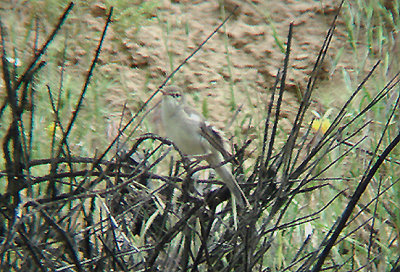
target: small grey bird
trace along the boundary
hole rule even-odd
[[[229,165],[221,164],[231,156],[224,147],[224,142],[222,136],[210,125],[205,121],[204,117],[191,108],[187,106],[181,91],[178,87],[172,86],[168,86],[161,91],[163,94],[161,106],[162,114],[162,121],[168,138],[172,140],[185,155],[194,156],[204,158],[217,173],[229,189],[239,206],[244,207],[248,207],[249,203],[247,199],[233,175]]]

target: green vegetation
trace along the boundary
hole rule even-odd
[[[1,70],[0,99],[0,266],[13,272],[28,265],[38,270],[143,270],[157,268],[171,271],[206,271],[211,267],[219,271],[233,270],[301,271],[313,268],[325,246],[324,240],[351,200],[354,192],[372,165],[399,133],[397,103],[399,101],[397,81],[392,91],[377,99],[378,94],[399,71],[399,1],[370,0],[345,1],[340,17],[345,27],[346,41],[330,63],[329,75],[340,75],[340,82],[318,81],[310,101],[305,90],[301,95],[310,107],[305,113],[303,123],[296,124],[293,134],[274,118],[278,107],[279,88],[265,94],[251,93],[253,82],[245,82],[239,91],[233,78],[229,37],[224,32],[223,44],[227,66],[222,68],[231,92],[223,105],[233,118],[226,127],[232,127],[239,165],[234,167],[254,209],[250,211],[239,211],[239,229],[234,229],[228,193],[221,189],[216,193],[199,196],[202,186],[206,193],[215,179],[202,165],[188,165],[184,158],[170,155],[169,142],[154,135],[145,135],[150,130],[151,115],[147,115],[147,93],[158,74],[147,66],[145,52],[140,52],[141,61],[131,60],[139,27],[156,24],[162,31],[160,52],[167,52],[164,65],[170,73],[177,65],[177,53],[171,47],[170,29],[179,25],[187,37],[192,31],[186,23],[160,20],[159,1],[79,1],[35,67],[37,71],[13,93],[20,107],[17,111],[7,100],[7,78]],[[400,219],[399,148],[394,148],[372,179],[347,222],[347,227],[342,230],[323,267],[333,271],[353,271],[367,267],[370,271],[390,271],[397,266]],[[12,73],[8,79],[13,88],[38,49],[47,40],[66,4],[57,0],[32,0],[27,5],[13,5],[1,2],[5,48]],[[103,41],[102,52],[88,81],[88,76],[110,7],[114,6],[111,31],[113,39]],[[130,69],[144,69],[146,80],[140,91],[126,82]],[[194,94],[191,97],[207,118],[212,114],[211,99]],[[270,22],[278,48],[287,51],[283,33],[278,35],[275,22]],[[351,101],[351,96],[378,60],[382,62]],[[65,144],[59,144],[73,115],[78,113]],[[261,100],[263,103],[241,112],[239,97],[245,97],[249,106]],[[344,58],[354,60],[354,70],[340,65]],[[110,145],[126,124],[127,128],[114,145]],[[270,93],[275,90],[274,104],[270,113]],[[272,139],[276,139],[270,155],[268,145]],[[263,129],[267,117],[269,121],[268,131]],[[223,18],[226,12],[222,5],[219,10]],[[90,83],[83,96],[85,83]],[[38,65],[43,60],[47,63],[43,67]],[[159,74],[158,83],[165,79]],[[342,106],[350,102],[342,113]]]

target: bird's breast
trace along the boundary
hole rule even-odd
[[[164,118],[163,122],[165,129],[167,138],[173,141],[182,152],[186,155],[199,155],[206,154],[208,149],[204,138],[200,134],[196,127],[183,121],[181,117],[177,114],[168,116],[170,118]]]

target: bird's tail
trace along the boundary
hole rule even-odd
[[[229,166],[226,164],[216,167],[216,165],[219,165],[223,161],[220,156],[215,156],[211,155],[211,156],[207,158],[207,160],[211,167],[215,168],[214,169],[229,189],[231,193],[234,197],[239,206],[243,208],[249,207],[250,205],[244,193],[237,182],[231,171]]]

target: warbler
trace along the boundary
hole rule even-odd
[[[216,172],[229,189],[237,204],[242,207],[248,207],[249,203],[244,193],[240,187],[232,173],[230,165],[224,162],[231,157],[231,156],[224,146],[224,139],[218,131],[206,122],[204,117],[186,104],[182,91],[177,86],[167,86],[161,91],[163,95],[161,105],[161,112],[162,120],[166,133],[167,138],[173,141],[182,153],[189,156],[205,159],[208,163]]]

